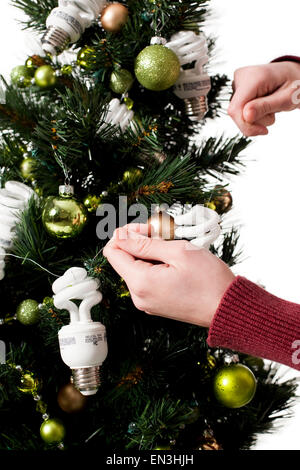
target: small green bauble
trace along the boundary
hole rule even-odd
[[[83,202],[85,207],[87,208],[88,212],[96,212],[96,211],[98,207],[101,203],[101,196],[99,197],[95,195],[88,195],[84,200]]]
[[[217,373],[214,379],[214,394],[218,401],[223,405],[229,408],[239,408],[248,404],[254,397],[256,389],[256,379],[252,371],[247,367],[241,364],[234,364],[222,367]]]
[[[169,446],[166,446],[160,445],[162,446],[157,446],[152,450],[170,450],[173,449]]]
[[[96,62],[96,52],[94,48],[89,46],[85,46],[78,52],[77,59],[77,65],[87,70],[88,70],[94,66]]]
[[[64,425],[61,420],[54,418],[50,419],[48,419],[43,422],[40,428],[40,434],[42,439],[48,444],[53,444],[62,442],[64,438],[66,433]]]
[[[29,156],[22,161],[20,167],[21,173],[24,179],[31,180],[35,179],[34,178],[35,160]]]
[[[26,394],[36,394],[39,388],[39,383],[32,372],[24,372],[26,373],[22,374],[21,380],[21,384],[18,388],[20,391]]]
[[[34,76],[36,85],[43,89],[46,89],[52,87],[56,84],[57,78],[55,72],[55,70],[49,65],[43,65],[36,70]]]
[[[60,71],[62,75],[68,75],[72,74],[73,69],[72,65],[71,65],[66,64],[61,67]]]
[[[178,57],[173,51],[162,45],[156,45],[151,45],[142,50],[137,57],[135,63],[135,75],[139,82],[146,88],[150,90],[157,91],[165,90],[174,85],[178,78],[180,73],[180,63]]]
[[[11,82],[16,85],[20,88],[25,88],[31,85],[31,83],[33,75],[31,69],[28,68],[24,65],[20,65],[15,67],[14,67],[11,72]]]
[[[129,91],[132,86],[134,81],[134,77],[132,75],[128,70],[124,69],[121,68],[112,72],[109,85],[111,90],[116,93],[119,94],[123,94]]]
[[[141,178],[142,174],[143,174],[141,169],[137,168],[131,168],[127,170],[126,170],[123,175],[123,181],[132,182]]]
[[[45,65],[45,60],[41,57],[37,55],[32,55],[34,56],[30,56],[26,61],[25,64],[28,69],[33,69],[33,72],[39,67],[43,65]]]
[[[60,188],[58,197],[51,196],[46,199],[42,214],[42,221],[47,232],[51,235],[57,238],[72,238],[80,234],[87,222],[87,211],[84,205],[73,197],[74,191],[73,186],[61,186]]]
[[[30,299],[26,299],[28,300],[25,300],[18,306],[16,314],[17,314],[17,319],[24,325],[32,325],[36,323],[39,319],[40,318],[39,309],[39,305],[37,301]]]

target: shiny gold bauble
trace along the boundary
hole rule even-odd
[[[84,46],[84,47],[80,49],[77,55],[77,65],[78,65],[84,69],[88,70],[90,69],[95,65],[96,61],[96,51],[93,47],[89,46]]]
[[[72,383],[70,383],[65,385],[60,389],[58,393],[57,400],[59,406],[64,412],[69,413],[76,413],[82,411],[86,405],[87,401],[87,397],[81,394],[75,387]]]
[[[233,364],[231,365],[222,367],[217,373],[214,379],[214,385],[213,383],[215,398],[223,405],[229,408],[239,408],[245,406],[252,400],[255,394],[257,382],[253,372],[247,367],[241,364]]]
[[[40,434],[42,439],[48,444],[53,444],[62,442],[64,438],[66,433],[64,425],[61,420],[54,418],[50,419],[48,419],[43,422],[40,428]]]
[[[25,88],[31,85],[31,83],[33,75],[32,71],[24,65],[20,65],[13,68],[10,75],[11,79],[11,82],[16,85],[20,88]]]
[[[232,197],[230,193],[227,189],[220,185],[218,185],[214,188],[215,194],[211,202],[214,204],[216,212],[221,215],[226,213],[231,210],[233,202]]]
[[[174,240],[175,236],[175,232],[176,226],[174,220],[174,218],[163,211],[161,211],[152,215],[148,220],[149,230],[149,235],[153,238],[161,238],[165,240]]]
[[[134,80],[134,78],[130,72],[131,71],[129,71],[125,69],[121,68],[112,72],[110,79],[110,83],[109,86],[111,90],[115,93],[119,94],[123,94],[129,91],[133,84]]]
[[[55,75],[55,70],[49,65],[43,65],[36,70],[34,75],[35,83],[38,86],[42,89],[47,89],[52,87],[56,84],[57,80],[56,73]]]
[[[23,159],[20,166],[21,175],[22,175],[24,179],[31,180],[33,180],[35,176],[34,172],[35,168],[36,162],[33,158],[29,157]]]
[[[101,17],[101,22],[102,26],[105,31],[115,33],[120,31],[127,21],[129,12],[127,8],[123,5],[119,3],[112,3],[107,6],[102,12]]]
[[[135,74],[137,79],[140,83],[143,86],[147,89],[154,91],[162,91],[167,89],[174,85],[178,78],[180,73],[180,63],[176,54],[165,46],[156,44],[157,45],[151,45],[142,50],[137,57],[135,61]]]
[[[75,237],[81,233],[87,222],[88,214],[84,205],[73,197],[73,190],[70,194],[61,189],[58,197],[51,196],[46,199],[42,214],[42,222],[47,232],[51,235],[57,238],[71,238]]]

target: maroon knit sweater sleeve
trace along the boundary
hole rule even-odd
[[[226,291],[218,307],[209,330],[208,345],[212,347],[221,347],[272,360],[300,370],[300,305],[279,298],[269,293],[257,285],[243,277],[237,276]]]
[[[300,63],[300,57],[291,55],[285,55],[287,56],[282,56],[273,60],[272,63],[276,62],[289,61],[296,62]]]

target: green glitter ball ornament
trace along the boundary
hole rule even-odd
[[[229,408],[239,408],[248,404],[254,397],[256,389],[256,379],[252,371],[244,365],[240,364],[233,364],[231,365],[222,367],[217,373],[214,379],[214,385],[213,383],[215,398],[223,405]]]
[[[16,314],[17,316],[17,320],[24,325],[32,325],[38,322],[40,317],[39,309],[39,305],[37,301],[30,299],[26,299],[18,306]]]
[[[84,69],[88,70],[90,69],[95,65],[96,61],[96,52],[94,48],[90,46],[85,46],[79,50],[77,57],[77,65],[78,65]]]
[[[16,85],[20,88],[25,88],[31,85],[33,75],[32,70],[28,68],[24,65],[21,65],[17,66],[12,69],[10,77],[11,77],[11,82]]]
[[[156,44],[147,47],[140,52],[135,61],[135,74],[138,81],[146,88],[153,91],[163,91],[173,86],[179,77],[180,71],[180,63],[178,57],[173,51],[162,45]]]
[[[51,196],[46,199],[42,214],[42,222],[47,232],[52,236],[56,238],[73,238],[81,233],[87,222],[88,214],[84,204],[78,201],[73,197],[74,193],[74,188],[71,186],[65,185],[67,186],[60,186],[59,191],[59,196],[57,197]]]
[[[62,421],[58,419],[54,418],[50,419],[48,419],[43,422],[40,428],[40,433],[41,437],[47,444],[51,444],[58,443],[62,442],[65,436],[66,432],[65,427]]]
[[[134,80],[134,78],[131,73],[127,70],[122,68],[112,72],[110,79],[110,83],[109,85],[111,90],[116,93],[118,94],[122,94],[128,92],[131,88],[133,84]]]
[[[51,88],[52,87],[56,84],[57,78],[55,72],[55,70],[49,65],[43,65],[36,70],[34,76],[36,85],[43,89]]]

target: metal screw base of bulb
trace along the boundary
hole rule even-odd
[[[58,54],[65,50],[70,41],[70,36],[62,29],[58,27],[52,26],[48,28],[41,41],[43,49],[46,53],[54,54]]]
[[[100,370],[100,366],[95,366],[91,367],[72,369],[73,381],[74,386],[82,393],[80,394],[87,396],[96,394],[100,385],[100,376],[99,374]]]
[[[207,97],[204,95],[196,97],[185,99],[186,114],[191,120],[195,121],[199,121],[203,119],[204,118],[208,111],[208,104]]]

